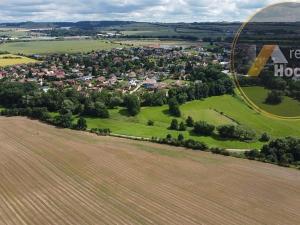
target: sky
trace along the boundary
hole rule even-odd
[[[119,20],[124,20],[146,22],[199,22],[226,21],[230,22],[235,21],[245,21],[250,16],[258,10],[271,4],[284,1],[272,0],[0,0],[0,22],[18,22],[29,21],[42,22],[46,21],[56,22],[67,21],[71,22],[80,21]]]

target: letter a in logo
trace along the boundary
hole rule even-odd
[[[288,62],[280,49],[278,45],[264,45],[259,54],[256,58],[254,63],[250,69],[248,73],[249,76],[257,77],[260,74],[264,67],[267,63],[270,58],[271,57],[274,64],[287,64]]]

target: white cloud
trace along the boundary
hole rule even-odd
[[[213,21],[243,21],[259,9],[268,5],[280,1],[274,0],[72,0],[74,1],[66,0],[0,0],[0,21],[68,21],[91,20],[124,20],[147,21],[155,22],[159,21],[166,22],[190,22]]]

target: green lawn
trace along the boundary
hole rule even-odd
[[[58,53],[72,53],[85,52],[89,52],[93,50],[106,50],[114,48],[122,47],[122,45],[115,43],[115,44],[108,41],[98,40],[64,40],[60,41],[41,41],[19,42],[12,42],[1,45],[1,51],[6,51],[15,54],[19,53],[28,54],[37,54]]]
[[[300,116],[300,102],[289,97],[285,96],[282,103],[281,103],[277,105],[272,105],[266,104],[264,103],[269,91],[269,90],[262,87],[256,86],[254,87],[243,87],[242,89],[249,99],[252,101],[263,110],[276,115],[290,117]]]
[[[189,102],[181,106],[182,118],[177,118],[179,122],[184,121],[188,116],[192,116],[195,121],[203,120],[216,126],[227,124],[240,124],[249,127],[256,131],[258,135],[266,132],[274,138],[290,136],[294,136],[299,138],[300,130],[300,120],[287,120],[273,119],[259,114],[251,109],[238,97],[226,96],[211,97],[201,101],[195,101]],[[203,137],[192,134],[191,129],[183,132],[168,130],[171,121],[174,117],[168,116],[168,106],[163,106],[159,107],[144,107],[138,115],[134,117],[127,116],[125,109],[121,108],[110,110],[110,119],[90,118],[86,117],[88,128],[110,128],[113,133],[117,134],[149,138],[153,137],[164,137],[169,134],[176,138],[181,132],[186,139],[191,138],[199,141],[203,141],[211,147],[220,147],[230,149],[245,149],[260,148],[264,144],[258,141],[247,143],[234,140],[221,140],[216,134],[212,137]],[[154,126],[147,126],[148,119],[155,121]],[[51,116],[55,117],[59,113],[51,113]],[[75,124],[77,117],[74,117]]]
[[[212,97],[202,101],[195,101],[184,104],[181,108],[183,114],[182,118],[177,119],[182,122],[186,117],[190,115],[196,120],[204,120],[217,126],[224,124],[236,124],[238,123],[253,129],[259,134],[266,132],[274,137],[299,136],[300,132],[300,121],[288,121],[273,119],[260,115],[249,108],[238,98],[230,96],[222,96],[218,97]],[[110,110],[111,118],[107,119],[87,118],[88,126],[90,128],[110,128],[114,133],[132,136],[146,137],[150,137],[154,136],[159,137],[164,137],[169,133],[176,137],[180,133],[184,134],[185,138],[192,138],[196,140],[203,141],[212,147],[218,147],[244,149],[259,148],[263,145],[260,142],[246,143],[234,140],[222,140],[217,137],[201,137],[193,135],[190,131],[181,132],[168,130],[168,128],[172,119],[167,113],[168,106],[163,106],[161,107],[148,107],[142,108],[141,113],[135,117],[127,117],[123,109],[118,109]],[[152,120],[156,122],[153,127],[147,126],[147,120]]]

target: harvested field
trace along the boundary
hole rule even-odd
[[[60,129],[23,118],[0,118],[0,224],[14,225],[27,224],[39,225],[54,224],[65,225],[132,224],[213,224],[239,224],[243,225],[268,224],[276,224],[293,225],[300,224],[300,172],[293,169],[283,168],[267,164],[197,152],[149,143],[106,137],[99,137],[86,133]]]

